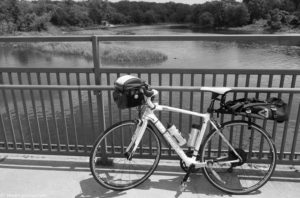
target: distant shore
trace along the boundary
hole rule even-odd
[[[133,47],[126,45],[119,44],[111,42],[106,42],[101,44],[100,56],[102,61],[105,63],[115,64],[119,65],[130,64],[134,65],[141,64],[148,64],[159,63],[167,60],[168,57],[164,54],[155,50],[151,50],[144,48]],[[39,53],[44,53],[58,55],[64,55],[79,56],[86,59],[91,60],[93,57],[91,43],[73,42],[47,42],[45,43],[9,43],[4,45],[13,48],[17,50],[31,50],[35,51]],[[50,36],[65,35],[63,36],[72,35],[113,35],[118,33],[111,29],[95,29],[95,33],[90,29],[84,29],[78,28],[74,31],[76,29],[68,28],[58,28],[54,26],[49,26],[48,31],[40,32],[15,32],[12,36]]]
[[[227,28],[230,30],[242,31],[254,33],[259,34],[263,34],[270,33],[275,34],[296,33],[300,34],[300,27],[296,28],[288,27],[289,26],[284,26],[280,29],[275,31],[276,30],[272,30],[266,25],[268,21],[264,20],[259,20],[255,22],[255,23],[239,27]]]

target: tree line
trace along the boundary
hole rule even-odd
[[[300,0],[243,0],[241,3],[234,0],[226,0],[212,1],[201,4],[190,5],[170,2],[166,3],[137,2],[125,0],[113,3],[106,0],[94,0],[78,1],[68,0],[60,1],[42,0],[36,1],[14,0],[0,0],[0,32],[27,31],[37,31],[46,30],[49,23],[58,26],[67,26],[88,27],[101,25],[105,21],[112,24],[142,24],[171,23],[186,23],[205,28],[221,28],[242,26],[253,23],[257,20],[262,19],[266,19],[270,28],[275,29],[280,29],[283,25],[296,26],[300,26]]]

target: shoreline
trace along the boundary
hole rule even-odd
[[[259,20],[255,22],[255,23],[240,27],[234,27],[228,28],[229,30],[238,31],[252,32],[256,34],[300,34],[300,27],[293,28],[288,26],[283,26],[281,29],[277,30],[272,30],[267,27],[267,21],[265,20]]]
[[[144,48],[133,47],[115,43],[109,42],[102,42],[101,47],[100,56],[103,62],[111,64],[116,64],[121,66],[126,64],[135,65],[142,64],[147,65],[151,64],[164,62],[168,59],[167,55],[157,51]],[[93,54],[92,49],[89,42],[84,43],[74,42],[45,42],[43,43],[1,43],[0,46],[4,46],[9,47],[13,50],[31,50],[40,53],[50,54],[61,56],[79,56],[88,60],[93,60]],[[58,28],[52,25],[48,27],[48,31],[38,32],[17,32],[12,35],[5,35],[8,36],[41,36],[78,35],[82,35],[86,34],[87,29],[82,29],[75,31],[65,31],[65,28]],[[104,29],[96,29],[97,33],[101,35],[110,34],[116,34],[116,32],[114,31]]]

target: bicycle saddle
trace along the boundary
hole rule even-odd
[[[207,91],[215,93],[222,95],[232,90],[231,88],[225,87],[201,87],[200,90],[203,91]]]

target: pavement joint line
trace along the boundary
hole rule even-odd
[[[1,154],[0,155],[0,160],[1,158],[4,162],[6,158],[7,159],[11,159],[30,160],[34,160],[49,161],[49,160],[53,161],[70,162],[70,161],[75,162],[88,162],[89,158],[88,157],[76,156],[57,155],[47,155],[29,154],[15,154],[7,153],[3,153]]]
[[[49,155],[29,154],[9,153],[1,153],[0,156],[0,165],[4,163],[4,164],[8,165],[4,161],[11,160],[29,160],[37,161],[37,160],[45,162],[45,161],[58,162],[64,162],[85,163],[89,164],[89,157],[87,156],[76,156],[56,155]],[[300,171],[300,165],[284,165],[278,164],[275,171],[288,172],[292,172],[299,173]],[[159,171],[159,167],[162,166],[175,167],[179,167],[179,164],[178,160],[167,160],[161,159],[159,163],[156,171]],[[35,165],[25,165],[23,167],[33,166],[32,167]],[[52,166],[42,166],[45,167],[54,167]],[[41,167],[41,165],[39,166],[35,166],[37,167]],[[21,165],[18,166],[21,167]]]

